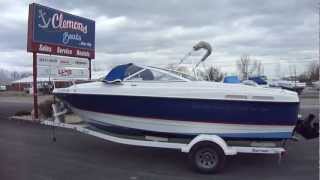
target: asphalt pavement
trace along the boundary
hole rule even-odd
[[[78,180],[83,179],[127,179],[131,180],[148,179],[157,179],[161,180],[168,179],[179,179],[183,180],[194,179],[200,180],[205,179],[212,179],[227,180],[242,179],[265,180],[269,179],[290,180],[308,180],[319,179],[319,139],[307,140],[302,139],[297,142],[288,142],[287,147],[288,152],[283,158],[280,164],[278,164],[278,157],[274,155],[264,155],[242,154],[228,158],[226,166],[222,173],[213,175],[203,175],[195,173],[188,168],[185,154],[175,150],[171,150],[154,148],[147,148],[123,145],[109,142],[70,130],[62,129],[56,129],[57,138],[57,142],[51,142],[51,136],[53,131],[51,127],[31,123],[9,120],[9,116],[20,110],[30,110],[32,106],[32,101],[22,101],[14,98],[0,97],[0,180],[20,179],[27,180],[47,180],[57,179],[61,180],[65,179],[70,180],[74,179]],[[319,114],[319,99],[309,98],[302,98],[301,112],[304,114],[310,113]]]

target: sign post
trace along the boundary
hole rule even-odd
[[[29,5],[28,30],[27,47],[27,51],[33,53],[33,84],[34,106],[34,115],[35,119],[38,119],[38,109],[37,86],[37,53],[53,55],[75,57],[88,59],[89,63],[89,79],[91,79],[91,60],[95,58],[95,21],[85,18],[77,16],[55,9],[38,4],[34,3]]]
[[[91,80],[92,76],[91,78],[92,74],[90,73],[92,73],[91,69],[92,71],[91,63],[91,59],[89,57],[88,61],[89,59],[89,80]]]
[[[38,106],[37,89],[37,53],[35,52],[33,52],[33,96],[34,100],[33,104],[34,110],[34,118],[37,119],[39,118],[38,111]]]

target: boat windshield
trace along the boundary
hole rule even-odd
[[[184,80],[171,74],[155,69],[149,68],[151,69],[146,68],[126,78],[126,81],[163,81],[184,81]]]
[[[188,74],[173,70],[161,68],[155,67],[151,67],[153,68],[162,70],[167,72],[172,73],[180,77],[187,79],[191,81],[197,81],[197,80],[194,76],[190,75],[188,75]]]
[[[197,79],[187,74],[186,74],[172,70],[165,69],[153,67],[139,66],[137,66],[131,63],[127,64],[125,64],[117,66],[110,71],[103,81],[109,83],[125,81],[173,81],[177,82],[178,81],[193,81]]]

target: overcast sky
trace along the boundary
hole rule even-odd
[[[318,4],[317,0],[232,0],[221,0],[217,1],[209,0],[176,0],[166,1],[138,0],[132,1],[110,0],[90,0],[18,1],[0,0],[0,4],[2,8],[0,21],[1,25],[0,32],[0,68],[12,70],[31,70],[32,60],[31,54],[26,52],[28,3],[35,2],[78,15],[90,18],[96,21],[96,58],[93,65],[97,68],[107,68],[111,65],[132,62],[150,65],[164,65],[170,63],[175,63],[189,51],[194,44],[201,40],[209,42],[213,48],[213,53],[208,59],[206,65],[214,64],[224,71],[235,72],[235,61],[245,54],[262,61],[267,75],[274,76],[278,68],[286,75],[290,66],[297,66],[298,71],[303,71],[308,62],[318,59],[319,27]],[[191,57],[195,59],[199,57]]]

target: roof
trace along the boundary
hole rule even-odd
[[[30,77],[26,77],[18,80],[13,81],[12,83],[32,83],[33,81],[33,76],[28,76]],[[49,80],[49,78],[47,77],[37,77],[37,81],[40,82],[48,82]]]

